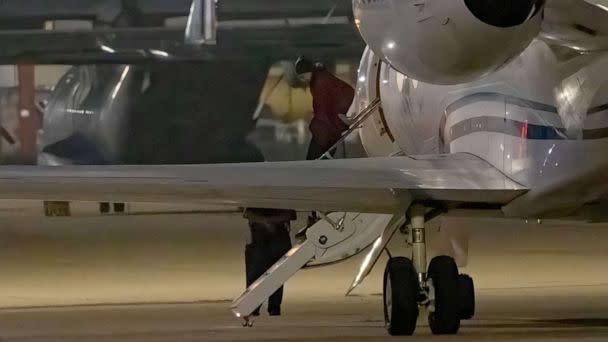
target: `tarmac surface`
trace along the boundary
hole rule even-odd
[[[313,341],[376,341],[388,339],[383,322],[380,292],[384,259],[354,296],[345,297],[344,292],[354,275],[361,257],[327,268],[301,271],[287,283],[282,317],[272,318],[263,313],[252,328],[244,328],[229,312],[230,301],[239,295],[244,285],[243,247],[247,238],[247,226],[238,213],[215,211],[211,213],[177,213],[145,212],[137,215],[100,217],[92,209],[68,218],[44,218],[37,204],[13,204],[0,211],[0,341]],[[470,228],[469,265],[461,271],[471,274],[476,281],[478,309],[474,320],[464,322],[459,336],[437,337],[431,335],[422,311],[416,335],[408,340],[503,341],[608,341],[608,274],[605,270],[608,259],[608,224],[589,225],[570,222],[549,222],[539,225],[510,220],[447,218],[444,225],[465,225]],[[400,253],[398,247],[393,247],[393,254]]]

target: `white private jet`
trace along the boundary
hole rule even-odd
[[[369,120],[354,120],[370,158],[361,159],[222,165],[159,166],[0,167],[0,197],[54,200],[193,202],[319,211],[323,220],[306,230],[306,241],[296,246],[234,302],[233,310],[237,316],[247,318],[256,306],[300,267],[321,265],[342,260],[372,246],[351,288],[359,284],[367,275],[397,229],[407,225],[413,252],[410,258],[392,257],[386,266],[384,284],[384,311],[390,335],[413,335],[420,309],[427,310],[433,334],[455,334],[462,320],[474,315],[474,293],[472,279],[460,274],[453,256],[437,256],[427,264],[425,224],[430,218],[454,210],[486,210],[521,219],[566,218],[596,208],[595,219],[606,219],[608,156],[608,60],[603,53],[608,47],[608,16],[602,3],[576,0],[353,0],[355,21],[369,47],[361,63],[355,108]]]

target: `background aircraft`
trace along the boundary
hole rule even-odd
[[[255,207],[267,207],[317,211],[386,214],[391,217],[384,231],[380,230],[361,274],[371,267],[384,244],[403,223],[407,226],[414,252],[410,258],[394,257],[387,264],[384,283],[384,308],[390,334],[410,335],[415,329],[420,307],[427,309],[431,330],[436,334],[455,334],[462,320],[472,315],[474,293],[471,279],[459,274],[454,257],[443,255],[427,261],[425,222],[448,210],[483,210],[525,219],[565,218],[591,206],[601,206],[606,195],[605,174],[606,169],[604,125],[603,76],[606,12],[599,6],[582,1],[494,1],[440,1],[354,0],[355,21],[371,50],[364,56],[359,81],[364,85],[359,92],[360,111],[375,97],[382,98],[371,126],[360,133],[381,145],[372,147],[382,153],[401,156],[343,160],[225,165],[72,167],[41,168],[5,167],[0,172],[0,193],[2,197],[77,200],[187,201]],[[353,231],[333,214],[308,230],[308,244],[296,247],[276,268],[296,261],[289,258],[308,248],[310,253],[353,242],[341,234]],[[250,290],[264,287],[264,278]],[[359,231],[368,234],[371,228]]]
[[[339,64],[353,67],[341,76],[354,79],[356,63],[364,46],[356,31],[348,2],[318,1],[307,2],[285,1],[278,4],[266,1],[222,1],[218,9],[220,45],[190,44],[185,41],[185,33],[191,14],[195,12],[192,1],[61,1],[50,4],[44,1],[27,2],[11,1],[3,3],[0,18],[0,44],[4,47],[0,59],[9,63],[60,64],[76,65],[61,77],[46,100],[38,142],[40,152],[39,165],[75,164],[125,164],[204,163],[259,161],[270,158],[287,158],[287,154],[261,151],[247,140],[261,114],[268,113],[266,100],[280,87],[298,83],[293,72],[275,64],[282,60],[293,60],[303,53],[324,60],[330,67]],[[309,118],[311,108],[300,108],[302,120]],[[300,97],[307,101],[306,90],[302,88]],[[282,74],[276,77],[277,68]]]

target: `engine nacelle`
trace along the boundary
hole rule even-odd
[[[457,84],[472,81],[495,71],[522,52],[538,34],[541,28],[544,0],[353,0],[353,6],[356,23],[363,37],[372,50],[395,69],[412,78],[432,84]]]

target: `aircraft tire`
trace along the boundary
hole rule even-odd
[[[475,292],[473,279],[468,275],[464,274],[460,274],[459,278],[461,305],[460,319],[468,320],[474,317],[476,305],[475,298]]]
[[[415,269],[411,260],[403,257],[396,257],[389,260],[385,269],[383,287],[383,295],[384,313],[387,330],[391,336],[408,336],[413,334],[415,330],[419,311],[418,307],[419,285]]]
[[[113,203],[114,211],[116,213],[125,213],[126,209],[126,204],[124,203]]]
[[[447,335],[456,334],[460,328],[461,308],[461,301],[458,268],[453,258],[445,256],[439,256],[432,259],[428,271],[428,276],[432,281],[435,292],[435,308],[434,312],[429,313],[428,320],[432,333],[436,335]]]
[[[99,205],[99,210],[101,214],[107,214],[110,212],[111,206],[110,208],[110,203],[106,202],[100,202]]]

